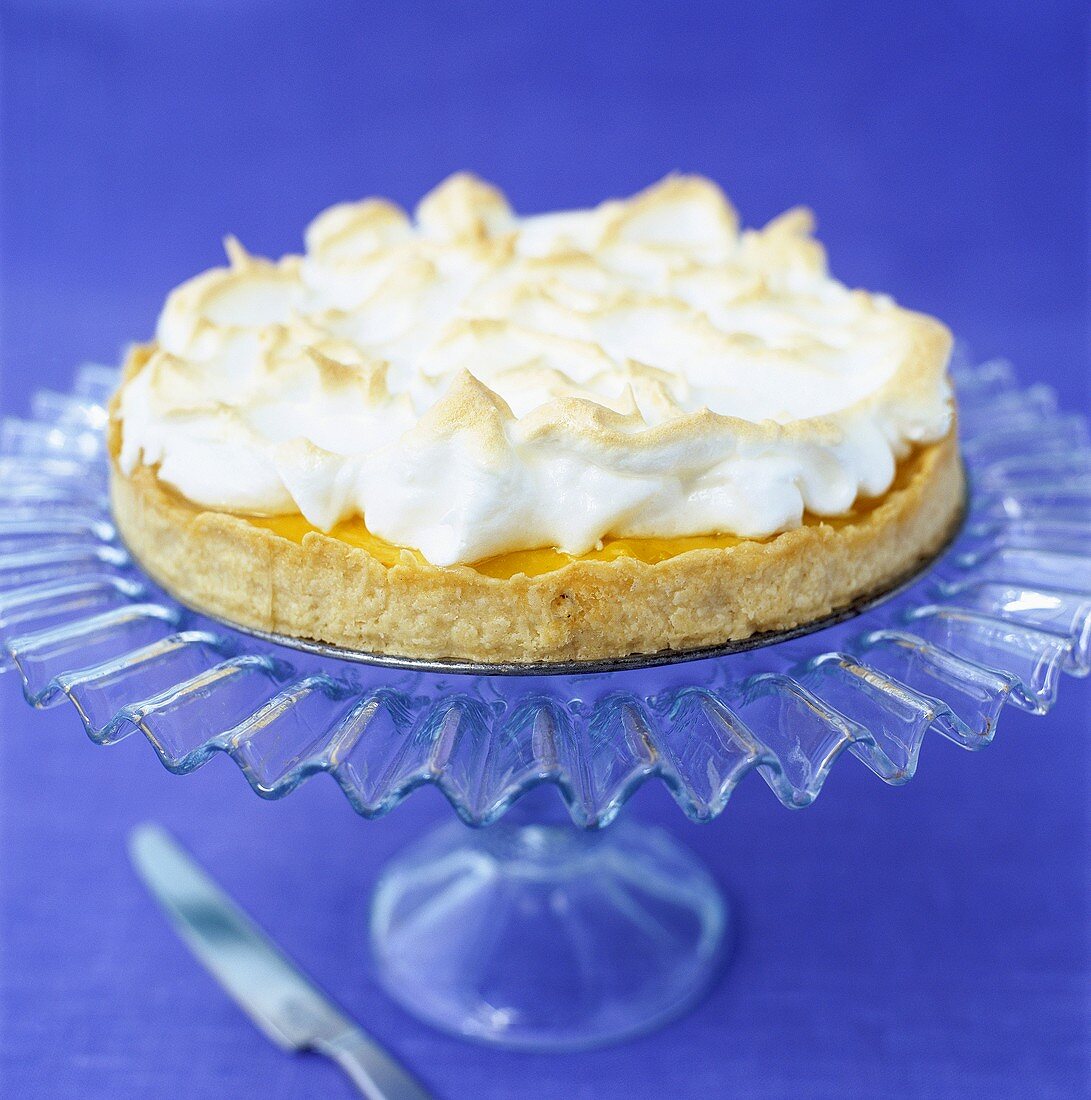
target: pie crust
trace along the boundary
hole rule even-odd
[[[120,431],[114,399],[109,432],[112,507],[119,532],[135,558],[156,581],[189,607],[243,627],[329,643],[360,651],[413,658],[526,663],[580,661],[699,648],[805,624],[897,581],[944,546],[961,515],[966,488],[954,430],[943,441],[918,448],[902,462],[893,489],[844,518],[817,520],[764,540],[743,539],[730,546],[687,550],[653,564],[626,555],[609,561],[578,559],[544,573],[497,578],[464,564],[438,568],[406,550],[393,565],[384,564],[365,549],[313,530],[297,542],[242,517],[195,506],[159,481],[153,468],[141,464],[128,477],[119,469]],[[142,347],[129,358],[127,378],[138,371],[148,352]]]

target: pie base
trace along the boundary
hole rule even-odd
[[[792,629],[823,617],[904,577],[943,546],[961,516],[966,487],[955,434],[914,453],[894,488],[856,519],[811,523],[767,540],[746,540],[732,546],[689,550],[653,565],[628,556],[609,561],[580,560],[536,576],[490,577],[468,566],[435,567],[406,552],[398,563],[385,566],[364,549],[314,531],[297,542],[231,514],[201,509],[160,483],[153,468],[142,466],[126,477],[116,465],[120,432],[115,421],[110,432],[112,508],[118,529],[133,556],[156,582],[192,608],[239,626],[399,657],[503,663],[570,662],[695,649],[744,639],[761,632]]]

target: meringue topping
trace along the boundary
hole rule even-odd
[[[336,205],[319,215],[305,231],[306,252],[273,262],[249,255],[233,238],[227,241],[228,266],[200,274],[170,293],[159,320],[154,353],[121,394],[122,471],[145,464],[190,501],[208,508],[265,515],[299,515],[320,531],[361,516],[373,534],[443,567],[546,546],[574,556],[596,549],[604,538],[665,538],[712,534],[765,537],[800,525],[805,515],[838,516],[890,488],[896,464],[916,444],[938,441],[951,429],[952,409],[946,369],[951,337],[940,323],[830,278],[808,211],[793,209],[760,230],[740,231],[736,214],[716,185],[700,177],[672,176],[636,196],[582,210],[518,217],[496,187],[459,173],[425,196],[413,216],[380,198]]]

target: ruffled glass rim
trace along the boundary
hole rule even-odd
[[[576,824],[591,828],[609,823],[634,789],[655,776],[663,780],[689,818],[704,821],[720,814],[741,777],[756,770],[786,806],[805,806],[816,798],[834,762],[846,749],[889,784],[913,777],[923,736],[932,729],[967,749],[991,742],[1005,704],[1043,715],[1055,701],[1061,676],[1091,672],[1091,438],[1084,417],[1059,412],[1053,391],[1041,385],[1021,388],[1004,360],[973,365],[963,357],[954,363],[963,451],[971,486],[967,520],[951,548],[908,588],[857,618],[777,644],[670,665],[548,675],[465,675],[441,669],[383,667],[286,647],[192,613],[156,587],[131,561],[112,524],[106,491],[105,404],[118,379],[114,368],[87,365],[78,372],[71,393],[37,392],[28,419],[4,419],[0,433],[0,659],[21,678],[25,697],[35,708],[71,701],[92,739],[105,745],[142,731],[168,769],[183,774],[226,751],[262,797],[282,797],[313,773],[331,773],[359,814],[384,814],[419,785],[438,785],[463,820],[474,825],[495,821],[528,787],[556,783]]]

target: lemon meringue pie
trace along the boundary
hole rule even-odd
[[[518,217],[498,189],[459,173],[427,195],[413,215],[378,198],[333,206],[307,227],[305,253],[268,262],[227,241],[228,266],[197,275],[168,296],[153,343],[133,348],[110,411],[111,493],[119,530],[141,565],[181,601],[240,625],[395,656],[502,662],[571,661],[696,648],[807,623],[897,580],[943,545],[961,513],[964,489],[947,368],[951,339],[942,323],[831,279],[808,211],[793,209],[759,230],[743,230],[720,189],[701,177],[672,176],[634,197],[583,210]]]

